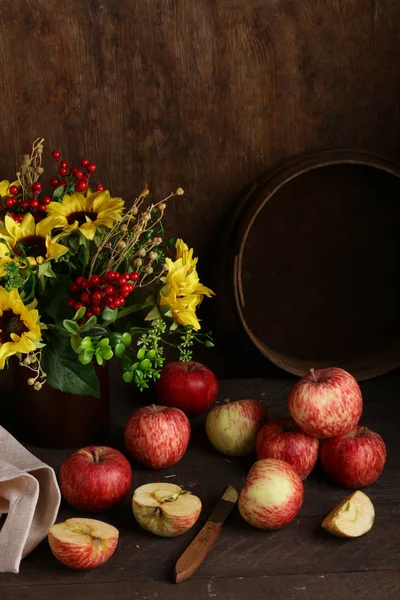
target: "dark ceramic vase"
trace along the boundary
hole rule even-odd
[[[100,386],[100,397],[85,395],[76,395],[56,390],[45,383],[40,391],[36,391],[26,382],[31,375],[30,370],[14,364],[13,372],[14,389],[15,393],[16,425],[21,441],[32,446],[44,448],[67,448],[80,447],[92,444],[106,444],[109,436],[110,418],[109,375],[107,368],[97,368],[97,374]]]

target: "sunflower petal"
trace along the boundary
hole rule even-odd
[[[36,235],[41,237],[46,238],[53,228],[63,227],[65,219],[62,217],[54,215],[50,215],[41,221],[36,225]]]

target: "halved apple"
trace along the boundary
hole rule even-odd
[[[181,535],[190,529],[199,518],[202,506],[201,500],[190,492],[183,490],[180,486],[170,483],[163,482],[159,483],[150,483],[141,486],[134,491],[132,502],[133,513],[135,518],[141,527],[154,534],[165,537],[173,537]]]
[[[52,551],[55,557],[63,564],[72,569],[84,571],[94,568],[104,563],[111,557],[115,550],[119,539],[119,531],[113,526],[101,521],[87,518],[70,518],[63,522],[54,525],[49,528],[48,535],[48,540]]]
[[[355,491],[344,499],[322,522],[322,527],[329,532],[339,537],[354,538],[366,534],[372,527],[374,522],[375,514],[374,507],[369,497],[364,493],[360,491]]]

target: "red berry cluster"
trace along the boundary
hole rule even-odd
[[[69,287],[70,291],[73,295],[68,301],[68,305],[76,311],[82,307],[86,307],[85,321],[94,315],[100,314],[107,305],[111,309],[115,309],[121,307],[125,304],[125,300],[133,291],[135,287],[132,282],[136,282],[139,278],[138,272],[128,273],[120,273],[116,271],[110,271],[103,276],[94,275],[89,279],[79,276],[75,280]]]
[[[60,160],[61,154],[59,150],[53,150],[52,155],[58,164],[58,171],[61,179],[54,177],[50,179],[50,185],[55,188],[61,186],[66,186],[68,182],[64,179],[71,176],[76,191],[81,192],[86,191],[89,185],[89,180],[90,176],[97,168],[96,164],[92,162],[87,158],[83,158],[81,161],[81,168],[77,167],[69,167],[69,163],[65,160]],[[104,186],[100,185],[96,185],[96,191],[104,191]]]
[[[31,213],[36,221],[37,222],[44,218],[47,209],[47,205],[51,203],[51,198],[48,196],[41,197],[42,190],[42,186],[40,182],[37,181],[32,184],[32,195],[31,199],[23,199],[23,195],[19,186],[15,185],[10,186],[10,196],[4,199],[0,203],[0,213],[3,218],[8,213],[16,222],[20,223],[26,213]]]

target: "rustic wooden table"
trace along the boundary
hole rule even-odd
[[[317,469],[306,482],[304,503],[298,517],[288,527],[274,532],[260,531],[251,527],[242,520],[236,507],[224,526],[222,533],[206,560],[191,579],[179,585],[174,584],[172,578],[175,562],[199,529],[228,484],[241,487],[254,457],[247,459],[228,459],[213,450],[205,437],[203,417],[193,420],[193,433],[189,450],[179,464],[165,471],[157,473],[134,466],[134,486],[173,475],[168,481],[180,484],[200,496],[203,502],[202,516],[194,529],[179,538],[169,539],[158,538],[140,529],[133,518],[130,506],[131,494],[119,508],[100,517],[116,526],[120,532],[119,545],[113,557],[102,567],[86,573],[73,572],[62,565],[53,557],[46,540],[23,561],[19,575],[0,574],[0,600],[90,599],[105,600],[183,600],[191,597],[197,600],[221,599],[328,600],[348,600],[352,598],[396,600],[400,599],[400,440],[398,429],[400,418],[400,374],[395,373],[361,384],[365,405],[362,423],[380,433],[387,443],[388,461],[382,477],[366,491],[375,504],[376,520],[372,531],[364,537],[354,540],[341,540],[326,533],[320,526],[323,517],[346,495],[346,491],[330,483]],[[222,381],[220,397],[228,396],[232,399],[247,397],[263,399],[269,406],[271,416],[285,415],[287,394],[294,381],[289,377],[280,379]],[[114,397],[114,420],[113,443],[121,448],[123,425],[134,406],[122,388],[116,387]],[[68,451],[30,449],[57,470]],[[63,505],[58,520],[78,515],[73,509]]]

